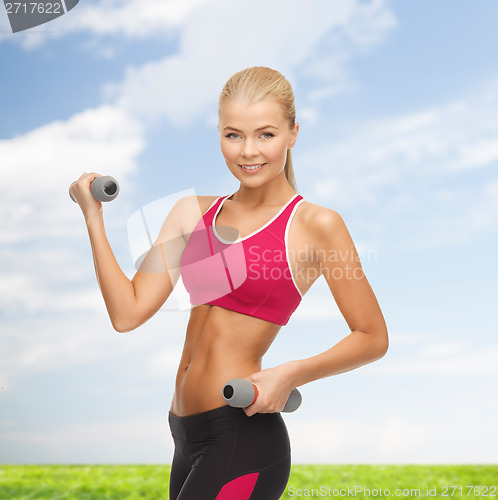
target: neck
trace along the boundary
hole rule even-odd
[[[255,187],[250,187],[241,183],[238,190],[228,199],[248,208],[264,205],[272,206],[285,204],[297,191],[289,184],[283,171],[281,176],[277,176],[274,180],[263,185]]]

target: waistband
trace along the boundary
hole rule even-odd
[[[177,416],[169,412],[168,419],[172,435],[183,440],[188,440],[203,436],[210,435],[222,434],[233,428],[243,425],[264,425],[268,420],[281,419],[280,413],[276,413],[256,414],[250,417],[246,415],[242,408],[235,408],[228,405],[225,405],[217,408],[196,414],[184,416]]]

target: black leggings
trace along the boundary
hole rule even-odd
[[[169,423],[175,446],[170,479],[170,500],[278,500],[285,490],[290,473],[291,462],[290,443],[286,427],[280,413],[257,413],[249,418],[242,409],[226,405],[201,413],[180,417],[169,412]]]

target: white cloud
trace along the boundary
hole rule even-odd
[[[476,88],[477,97],[466,103],[457,102],[442,106],[438,109],[417,112],[406,116],[370,120],[356,125],[357,129],[349,130],[349,138],[313,152],[300,155],[299,162],[304,164],[302,170],[308,170],[308,164],[325,177],[312,185],[313,192],[321,198],[326,196],[345,206],[368,204],[370,200],[377,201],[376,193],[382,188],[400,185],[413,177],[431,178],[432,176],[452,174],[465,169],[488,166],[498,160],[498,149],[496,145],[498,134],[498,124],[495,119],[498,108],[498,91],[495,95],[493,104],[480,97]],[[314,174],[310,179],[319,177]],[[474,154],[479,149],[479,155]]]
[[[170,434],[167,418],[167,408],[162,415],[150,417],[144,416],[128,421],[116,418],[112,422],[72,423],[45,427],[42,432],[34,430],[18,429],[14,423],[0,427],[0,461],[8,463],[50,463],[74,463],[76,456],[78,463],[119,463],[123,464],[152,463],[170,463],[173,455],[173,441]]]
[[[384,40],[384,34],[397,25],[392,12],[385,7],[386,0],[373,0],[367,4],[354,0],[344,0],[333,2],[317,1],[304,4],[297,0],[289,1],[279,0],[269,3],[262,0],[240,0],[235,8],[227,8],[223,0],[150,0],[146,2],[138,0],[108,0],[97,2],[80,2],[76,8],[47,25],[31,28],[27,34],[22,33],[2,38],[13,43],[20,43],[25,50],[34,50],[51,39],[59,39],[74,33],[84,33],[88,36],[84,45],[98,52],[104,57],[113,57],[112,38],[139,40],[144,39],[171,38],[179,33],[182,28],[191,29],[191,36],[184,37],[184,47],[188,53],[201,53],[209,45],[218,48],[225,60],[236,54],[245,58],[248,53],[265,55],[279,45],[281,52],[279,56],[288,60],[292,55],[297,65],[304,61],[303,56],[308,58],[310,43],[318,49],[323,46],[325,55],[311,58],[306,64],[306,71],[310,77],[336,81],[342,84],[327,87],[334,93],[344,88],[344,64],[355,51],[363,53],[376,46]],[[213,62],[220,63],[219,54],[215,49],[206,62],[206,67]],[[250,36],[251,44],[241,44],[236,41]],[[254,37],[254,27],[267,36]],[[335,32],[323,39],[324,34],[329,30],[340,28]],[[102,37],[106,37],[107,45],[102,47]],[[206,40],[210,40],[214,43],[206,44]]]
[[[237,8],[227,9],[225,2],[215,1],[202,5],[190,13],[181,32],[179,52],[172,56],[137,67],[128,68],[124,82],[106,86],[106,94],[109,99],[115,99],[119,106],[144,119],[155,120],[165,116],[177,127],[184,127],[202,117],[210,123],[209,110],[216,107],[216,100],[223,85],[230,75],[246,67],[257,65],[275,67],[291,80],[298,92],[302,81],[305,85],[315,84],[310,96],[314,106],[318,105],[316,101],[346,89],[350,80],[345,67],[354,54],[377,45],[395,25],[394,17],[381,0],[366,4],[351,0],[333,3],[327,2],[306,3],[277,1],[268,3],[262,0],[245,0],[237,3]],[[265,36],[254,36],[255,27]],[[313,111],[308,111],[307,116],[313,116]]]
[[[5,244],[28,240],[41,236],[66,236],[76,222],[81,226],[81,212],[71,205],[72,210],[60,210],[64,206],[68,207],[68,189],[70,184],[84,172],[112,173],[114,177],[124,181],[136,168],[135,159],[144,147],[143,131],[139,123],[120,109],[107,105],[83,111],[65,121],[58,120],[8,140],[0,140],[0,156],[2,160],[2,182],[0,186],[0,197],[2,201],[0,212],[0,241]]]
[[[493,422],[484,420],[476,426],[476,415],[460,412],[447,421],[444,419],[416,420],[401,414],[393,413],[389,415],[364,418],[319,418],[299,419],[293,415],[285,418],[289,430],[294,463],[496,463],[497,438]]]
[[[468,347],[465,343],[461,342],[443,342],[433,345],[429,346],[421,351],[421,355],[425,357],[437,357],[439,358],[446,355],[450,355],[456,353],[461,353],[465,351]]]
[[[4,310],[15,311],[21,311],[27,314],[37,313],[50,310],[55,314],[72,311],[89,312],[101,311],[103,307],[102,297],[96,283],[90,288],[79,288],[67,294],[67,290],[61,290],[58,294],[56,289],[51,288],[51,283],[43,280],[42,276],[46,276],[47,280],[55,278],[44,270],[39,273],[31,273],[27,268],[22,272],[3,272],[0,284],[0,301]],[[58,266],[53,266],[64,274],[61,261]],[[25,259],[31,259],[26,254]],[[71,282],[68,278],[67,283]]]
[[[321,320],[331,318],[341,318],[342,316],[330,291],[329,294],[325,296],[316,296],[318,295],[309,296],[309,298],[307,293],[293,315],[292,318],[303,320]],[[313,288],[316,287],[314,283]]]
[[[18,318],[16,322],[3,320],[2,331],[2,349],[0,353],[0,365],[2,370],[0,380],[6,388],[15,386],[18,380],[42,372],[65,369],[96,362],[114,363],[117,359],[131,367],[138,362],[142,366],[139,374],[155,379],[173,379],[180,360],[187,318],[186,313],[167,313],[167,319],[161,313],[136,330],[123,334],[114,331],[101,300],[100,309],[84,315],[67,313],[62,316],[60,310],[45,309],[50,319],[36,318],[26,319]]]
[[[80,2],[73,10],[51,22],[31,29],[27,32],[4,36],[3,40],[20,44],[25,50],[34,50],[45,44],[49,40],[62,38],[74,33],[83,33],[94,36],[85,42],[87,47],[91,46],[112,58],[113,51],[109,52],[109,46],[100,48],[98,42],[103,37],[127,38],[134,40],[162,37],[171,38],[186,20],[192,11],[210,0],[150,0],[146,2],[139,0],[102,0],[98,2]],[[5,31],[11,30],[7,22],[5,26]]]
[[[132,39],[138,39],[168,34],[168,29],[175,28],[182,25],[193,11],[200,6],[209,2],[209,0],[150,0],[146,2],[139,0],[110,0],[87,5],[83,3],[66,22],[63,27],[64,33],[82,31],[100,35],[123,36]]]
[[[342,318],[340,311],[330,290],[324,277],[320,276],[314,283],[307,293],[303,297],[301,302],[296,310],[292,315],[292,319],[305,320],[321,320],[329,318]]]
[[[450,376],[498,374],[498,365],[496,361],[498,354],[498,346],[494,346],[480,349],[466,348],[465,353],[463,344],[438,344],[424,349],[417,355],[412,353],[408,357],[400,355],[391,358],[387,356],[383,361],[372,368],[373,372],[381,374],[389,373],[394,374],[426,374]]]
[[[403,332],[398,331],[389,333],[390,339],[390,344],[391,348],[395,346],[407,345],[430,341],[432,336],[430,333],[424,332]]]
[[[384,234],[397,232],[396,248],[418,249],[445,244],[470,241],[476,233],[486,229],[493,231],[498,225],[497,178],[488,183],[476,177],[480,172],[494,167],[498,162],[498,96],[496,80],[492,79],[474,87],[465,96],[434,109],[423,110],[403,116],[368,120],[349,128],[345,139],[295,156],[295,168],[300,188],[318,203],[342,212],[349,210],[358,215],[351,221],[372,235],[372,245],[380,249]],[[362,211],[374,209],[377,217],[370,227],[366,226]],[[398,223],[402,213],[403,225]]]
[[[491,182],[484,186],[483,190],[483,194],[487,195],[488,196],[497,196],[498,194],[498,179],[497,179],[493,182]]]
[[[174,346],[170,345],[168,347],[156,349],[155,353],[149,357],[145,370],[147,374],[154,378],[160,378],[168,380],[168,382],[174,380],[180,361],[182,352],[181,353],[182,345],[180,342],[179,344]]]

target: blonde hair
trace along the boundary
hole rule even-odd
[[[293,91],[290,83],[281,73],[268,67],[254,66],[238,72],[231,76],[224,86],[219,98],[218,115],[220,120],[224,103],[228,100],[234,98],[242,99],[252,103],[260,101],[267,98],[272,98],[281,104],[285,115],[288,120],[290,129],[294,128],[295,122],[295,108]],[[291,186],[297,191],[297,187],[293,167],[291,149],[288,149],[286,161],[284,169],[285,175]]]

